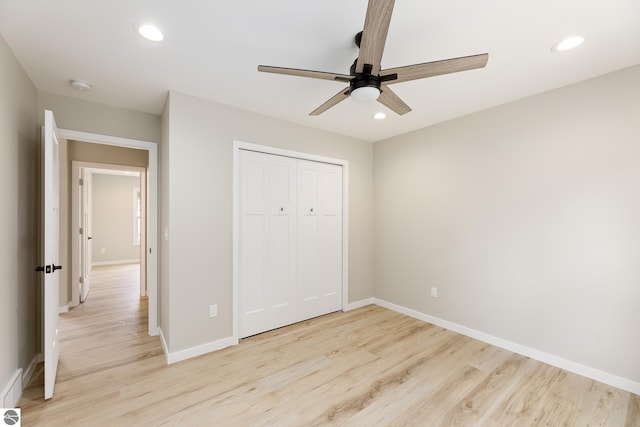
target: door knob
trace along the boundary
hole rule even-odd
[[[56,266],[55,264],[52,264],[53,269],[54,273],[56,270],[60,270],[64,267],[60,266]]]
[[[36,272],[44,272],[45,270],[44,266],[37,266],[35,269]]]

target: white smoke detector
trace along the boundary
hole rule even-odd
[[[69,83],[71,87],[77,90],[82,91],[88,91],[92,90],[92,85],[88,82],[83,80],[71,79]]]

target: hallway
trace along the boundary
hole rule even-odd
[[[25,425],[36,425],[43,422],[51,423],[52,419],[66,420],[74,418],[66,401],[72,401],[74,409],[78,410],[83,395],[93,396],[95,405],[96,389],[100,390],[97,396],[105,397],[109,392],[109,384],[119,387],[123,381],[115,379],[114,370],[126,366],[135,370],[138,363],[143,364],[151,363],[154,367],[165,367],[165,361],[159,337],[149,337],[147,327],[148,299],[139,297],[140,264],[127,264],[123,265],[94,267],[91,273],[91,290],[86,302],[59,316],[60,337],[60,356],[54,397],[49,403],[42,399],[42,363],[36,370],[20,401]],[[93,404],[90,400],[85,402],[87,409]],[[59,418],[65,412],[69,413]]]

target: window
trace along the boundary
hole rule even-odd
[[[133,244],[139,247],[141,239],[141,196],[140,187],[135,187],[133,190]]]

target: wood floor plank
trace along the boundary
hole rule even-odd
[[[628,393],[625,393],[620,390],[610,388],[598,382],[591,380],[587,389],[578,394],[581,398],[576,407],[578,414],[576,421],[577,425],[607,426],[608,425],[622,425],[625,423],[628,404]],[[589,408],[587,411],[583,408]]]
[[[551,366],[540,363],[538,367],[522,379],[513,393],[498,406],[491,418],[498,425],[525,426],[535,424],[536,418],[542,411],[544,405],[548,400],[550,394],[557,384],[567,376],[567,372]]]
[[[437,425],[438,420],[442,420],[461,400],[466,395],[487,377],[487,373],[468,365],[464,365],[455,370],[438,382],[431,391],[420,396],[413,405],[400,412],[390,421],[389,425],[398,426],[412,426],[419,427],[427,425]]]
[[[535,362],[521,355],[513,354],[493,371],[479,384],[462,398],[456,407],[449,411],[440,422],[441,425],[459,426],[484,421],[502,401],[515,387],[519,381],[523,377],[534,368]]]
[[[95,426],[133,425],[138,426],[342,426],[451,426],[464,425],[501,426],[640,426],[640,397],[374,305],[345,313],[334,313],[241,340],[236,346],[167,366],[158,337],[147,336],[147,300],[138,296],[138,266],[120,266],[92,271],[92,290],[86,303],[61,316],[60,364],[54,399],[43,401],[41,365],[20,399],[24,426],[90,425]]]
[[[630,394],[627,407],[627,414],[626,418],[625,427],[636,427],[640,426],[640,396],[638,395]]]

